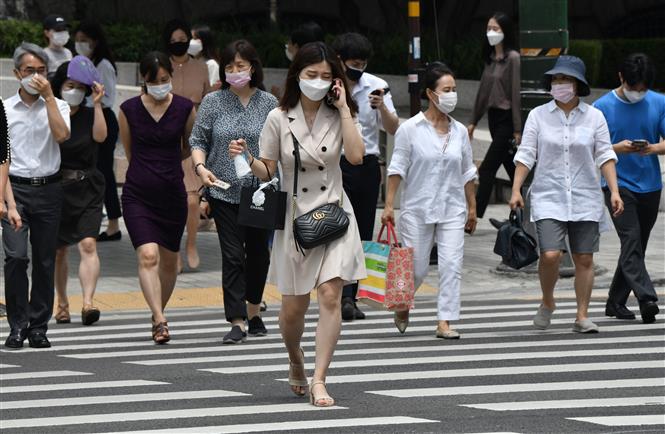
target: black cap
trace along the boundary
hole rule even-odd
[[[61,31],[66,30],[69,26],[64,18],[60,15],[51,14],[53,15],[49,15],[45,18],[43,23],[44,29],[48,30],[52,29],[56,31]]]

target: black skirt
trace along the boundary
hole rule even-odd
[[[60,226],[58,238],[58,247],[76,244],[85,238],[91,237],[96,239],[99,233],[102,219],[102,211],[104,195],[104,176],[96,169],[89,172],[89,176],[82,180],[62,180],[63,194],[63,201]]]

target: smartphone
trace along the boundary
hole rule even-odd
[[[230,184],[224,181],[217,179],[213,184],[213,186],[224,190],[228,190],[231,186]]]
[[[387,87],[383,89],[377,89],[369,93],[372,95],[378,96],[381,94],[381,90],[383,90],[383,95],[387,94],[391,90]],[[376,109],[377,107],[374,106],[370,104],[370,105],[372,109]]]
[[[631,146],[632,146],[639,149],[643,149],[648,146],[648,141],[643,139],[637,139],[639,140],[634,140],[631,142]]]
[[[329,107],[334,108],[334,101],[338,100],[340,96],[339,91],[338,89],[334,89],[335,85],[339,84],[338,83],[338,79],[334,79],[326,97],[326,102]]]

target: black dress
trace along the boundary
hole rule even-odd
[[[102,217],[102,210],[104,195],[104,178],[102,174],[97,168],[98,143],[94,141],[92,134],[94,119],[94,109],[87,107],[81,106],[71,118],[71,135],[69,139],[61,144],[61,172],[63,176],[62,184],[64,196],[58,240],[58,246],[72,245],[88,237],[96,238],[99,233]]]
[[[4,108],[4,105],[0,97],[0,165],[5,163],[9,160],[10,152],[10,145],[8,129],[8,125]]]

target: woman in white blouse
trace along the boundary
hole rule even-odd
[[[473,162],[471,146],[465,126],[448,115],[454,109],[457,102],[456,84],[453,72],[443,63],[435,62],[426,67],[424,94],[429,101],[429,108],[411,118],[400,126],[395,136],[395,148],[388,170],[388,191],[382,219],[383,223],[394,223],[393,201],[400,183],[404,181],[398,230],[403,244],[414,249],[414,275],[416,289],[421,285],[428,271],[430,252],[436,241],[439,260],[438,324],[436,337],[447,339],[459,339],[459,333],[450,328],[450,321],[459,320],[461,275],[462,271],[464,232],[473,233],[477,223],[474,181],[478,174]],[[409,311],[395,312],[395,325],[403,334],[408,326]]]
[[[599,110],[581,101],[579,97],[589,95],[590,89],[585,77],[585,66],[581,59],[573,56],[561,56],[553,69],[545,73],[545,87],[549,90],[554,100],[533,109],[527,118],[521,144],[514,158],[516,169],[510,208],[525,206],[520,189],[529,172],[537,161],[533,182],[530,190],[531,218],[536,224],[540,253],[539,272],[542,294],[542,303],[534,319],[534,328],[545,329],[549,327],[555,306],[553,291],[558,278],[561,253],[567,249],[565,240],[567,234],[575,267],[575,288],[577,303],[577,315],[572,331],[580,333],[596,333],[599,329],[588,317],[588,308],[594,278],[593,255],[599,248],[599,222],[604,211],[604,203],[598,173],[599,167],[611,192],[611,203],[615,217],[623,212],[623,203],[619,195],[615,166],[617,157],[612,148],[607,124],[603,115]]]

